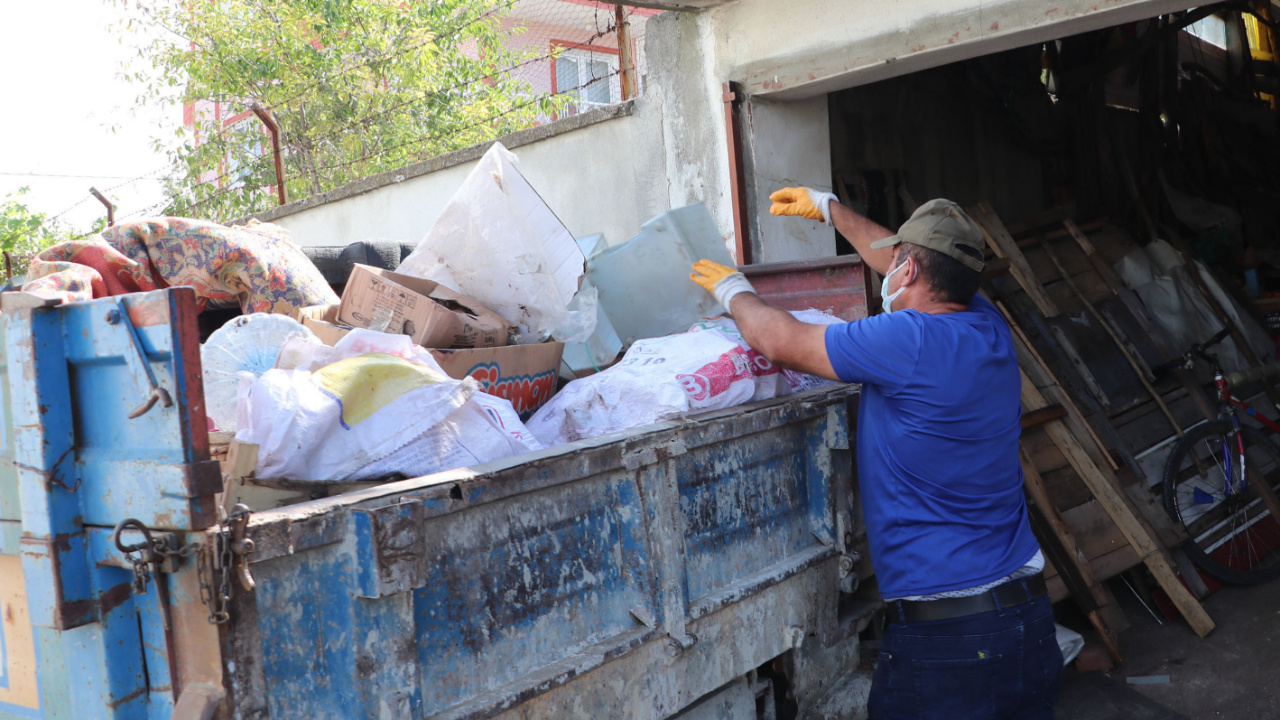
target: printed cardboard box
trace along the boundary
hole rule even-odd
[[[472,298],[454,292],[434,282],[356,263],[344,289],[336,320],[346,325],[371,329],[376,331],[409,335],[415,343],[427,348],[487,348],[507,345],[514,327]]]
[[[556,393],[559,366],[565,345],[559,341],[536,344],[477,349],[429,350],[449,376],[456,378],[473,377],[485,392],[509,400],[522,420],[527,420]]]

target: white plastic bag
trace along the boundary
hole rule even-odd
[[[1056,638],[1063,656],[1063,662],[1064,666],[1068,665],[1075,658],[1083,648],[1085,644],[1083,636],[1070,629],[1055,623],[1056,633]]]
[[[370,353],[334,362],[316,371],[271,369],[255,380],[246,376],[239,402],[237,440],[259,445],[257,477],[317,481],[343,481],[374,478],[366,469],[415,440],[464,405],[479,390],[473,381],[455,381],[432,367],[384,353]]]
[[[780,370],[753,350],[745,349],[735,340],[716,329],[637,341],[618,364],[603,372],[569,383],[531,418],[527,426],[544,445],[552,446],[641,426],[686,413],[724,408],[789,392]]]
[[[396,474],[412,477],[491,461],[543,448],[520,420],[510,401],[479,392],[474,381],[449,379],[433,357],[407,337],[356,328],[331,348],[312,338],[293,338],[282,347],[275,368],[258,380],[245,375],[240,406],[247,424],[236,439],[259,444],[258,476],[311,481],[376,479]],[[363,377],[347,378],[345,383],[332,383],[329,368],[351,366]],[[350,422],[349,409],[368,415],[357,423]],[[370,413],[360,408],[371,403],[380,406]],[[431,376],[427,383],[414,375]]]
[[[569,304],[578,291],[585,270],[583,254],[569,232],[518,171],[514,154],[497,142],[483,156],[415,250],[401,264],[396,272],[435,281],[473,298],[519,327],[519,344],[542,342],[567,323]],[[589,335],[594,324],[594,311],[584,314],[582,327],[567,333]]]
[[[504,458],[544,448],[520,420],[509,401],[483,393],[477,393],[463,406],[423,435],[383,460],[364,467],[363,474],[370,477],[381,477],[395,473],[415,477]]]

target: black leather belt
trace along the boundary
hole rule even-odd
[[[892,601],[888,604],[890,621],[913,623],[937,621],[967,616],[1024,604],[1047,594],[1047,586],[1042,572],[1032,576],[1004,583],[980,594],[962,597],[915,601],[907,600]]]

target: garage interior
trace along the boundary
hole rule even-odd
[[[1059,623],[1083,634],[1087,645],[1068,676],[1059,718],[1280,717],[1274,670],[1267,669],[1280,641],[1280,582],[1236,586],[1198,568],[1183,549],[1189,530],[1162,498],[1166,461],[1181,437],[1217,415],[1218,401],[1209,364],[1178,359],[1193,346],[1229,329],[1227,338],[1207,349],[1229,374],[1275,364],[1280,336],[1280,188],[1277,98],[1280,94],[1279,9],[1262,0],[1206,6],[967,60],[828,94],[832,186],[843,201],[886,227],[897,228],[920,202],[943,196],[967,207],[988,233],[987,296],[1004,308],[1023,342],[1019,358],[1055,419],[1029,426],[1024,392],[1023,468],[1038,475],[1043,496],[1032,494],[1033,522],[1054,568],[1048,572]],[[1168,555],[1181,583],[1217,624],[1216,632],[1193,632],[1150,556],[1053,437],[1056,422],[1067,428],[1115,485],[1154,543]],[[1249,542],[1263,543],[1259,563],[1280,563],[1280,522],[1258,504]],[[1262,415],[1275,418],[1280,398],[1273,375],[1231,388]],[[1249,459],[1276,489],[1280,454],[1250,451]],[[864,633],[866,652],[875,651],[875,622]],[[1073,553],[1084,558],[1081,568],[1062,571]],[[1241,412],[1244,425],[1263,427]],[[1106,696],[1107,703],[1078,701]]]

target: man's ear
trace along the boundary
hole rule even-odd
[[[901,271],[900,287],[906,287],[914,283],[918,279],[920,268],[919,263],[913,255],[909,255],[903,259],[903,264],[910,264],[907,268]]]

